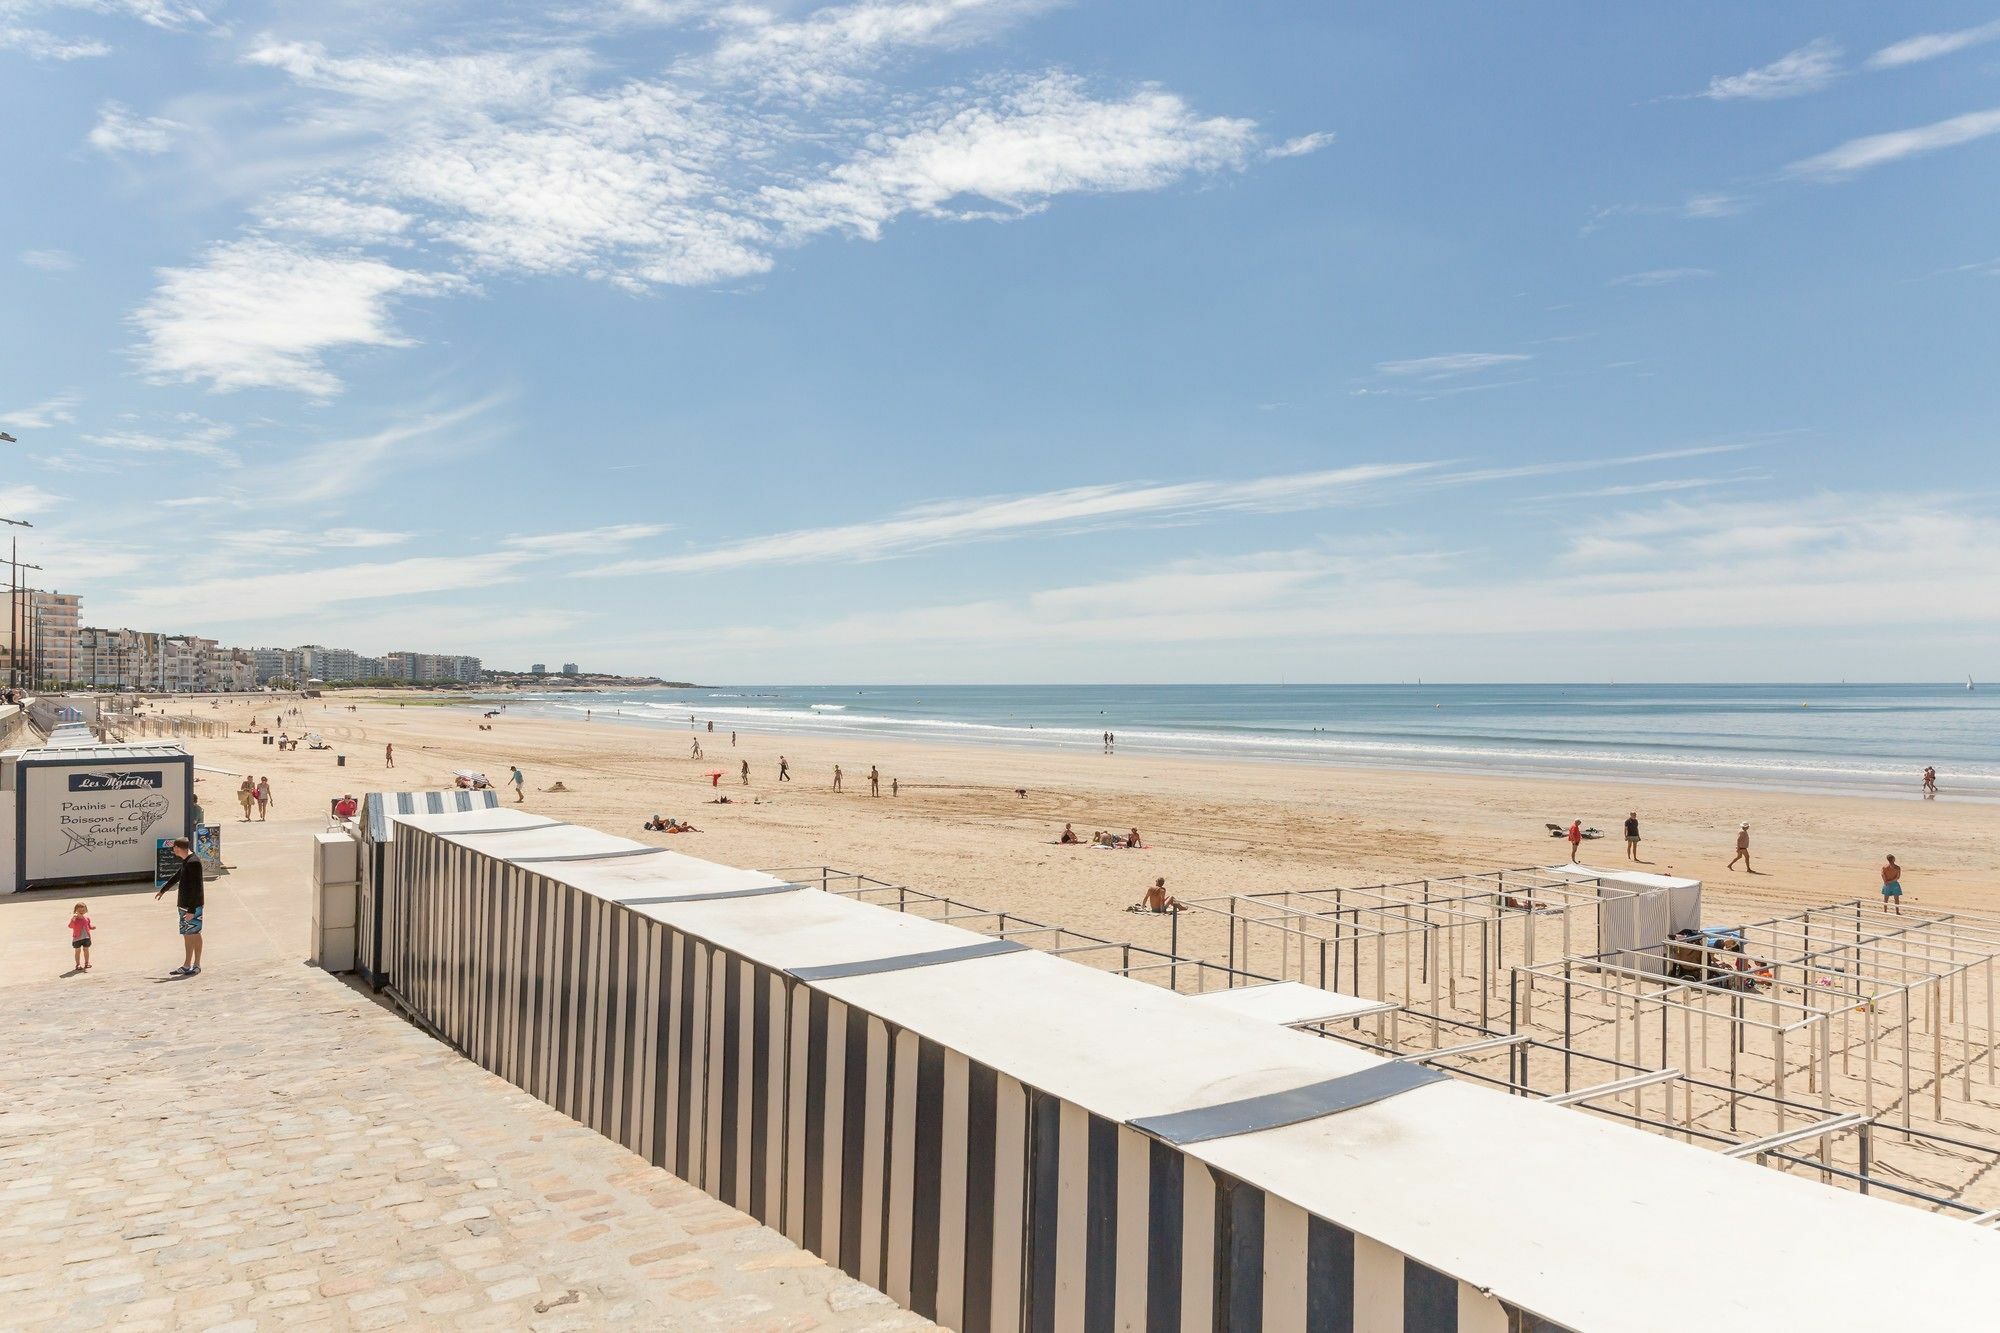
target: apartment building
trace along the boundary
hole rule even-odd
[[[0,611],[0,679],[32,686],[60,685],[73,679],[80,598],[75,595],[23,588],[18,591],[0,589],[9,609]]]

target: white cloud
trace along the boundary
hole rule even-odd
[[[59,249],[28,249],[20,252],[18,257],[23,264],[46,272],[66,272],[78,268],[78,260],[72,253]]]
[[[138,20],[159,29],[183,30],[206,25],[206,16],[197,6],[177,0],[0,0],[0,50],[17,50],[35,59],[64,61],[108,55],[112,47],[97,39],[66,36],[26,22],[32,19],[47,19],[62,11],[82,11],[117,15]]]
[[[689,572],[834,561],[861,562],[885,559],[937,548],[1039,532],[1078,532],[1213,512],[1269,512],[1326,507],[1358,502],[1375,495],[1382,484],[1418,475],[1436,465],[1428,463],[1366,465],[1234,482],[1216,481],[1143,485],[1092,485],[1006,498],[948,501],[909,509],[884,520],[778,533],[671,556],[623,561],[585,572],[602,575]]]
[[[1330,132],[1313,132],[1286,140],[1264,150],[1267,158],[1287,158],[1310,154],[1334,143],[1337,136]]]
[[[796,20],[778,20],[765,10],[736,6],[723,16],[738,25],[700,66],[714,78],[750,80],[763,94],[813,100],[863,89],[854,75],[901,49],[958,46],[990,36],[1021,16],[1049,8],[1055,0],[871,0],[865,3],[827,6]]]
[[[298,556],[329,550],[379,548],[403,544],[411,538],[407,533],[348,527],[334,527],[311,531],[276,528],[259,528],[249,529],[225,527],[213,537],[217,543],[231,550],[269,556]]]
[[[402,235],[412,224],[411,216],[389,206],[350,199],[315,189],[269,198],[258,208],[259,222],[265,228],[340,241],[360,243],[392,241]]]
[[[1944,56],[2000,38],[2000,19],[1969,28],[1940,33],[1919,34],[1894,43],[1875,52],[1866,63],[1871,68],[1889,68],[1903,66]]]
[[[1526,362],[1533,359],[1532,354],[1467,352],[1378,362],[1376,370],[1384,376],[1425,380],[1438,380]]]
[[[1695,267],[1655,269],[1632,273],[1611,279],[1607,285],[1649,287],[1662,286],[1688,280],[1715,277],[1713,270]]]
[[[665,524],[628,523],[564,532],[508,537],[503,544],[509,547],[548,556],[597,554],[660,534],[668,530]]]
[[[872,239],[895,217],[911,211],[932,216],[991,216],[991,212],[956,213],[948,206],[963,198],[982,200],[1015,213],[1031,212],[1059,193],[1154,190],[1190,174],[1243,165],[1256,137],[1253,121],[1196,115],[1176,94],[1149,88],[1117,102],[1092,99],[1073,76],[1051,74],[985,104],[950,109],[927,125],[890,137],[806,185],[767,188],[764,195],[774,219],[795,238],[838,228]]]
[[[391,317],[396,298],[443,291],[454,279],[496,274],[579,275],[632,289],[731,282],[772,270],[778,253],[834,230],[877,239],[896,217],[997,218],[1036,213],[1064,194],[1142,191],[1321,147],[1331,136],[1310,133],[1265,150],[1253,121],[1200,114],[1174,93],[1149,85],[1100,94],[1066,73],[894,88],[869,73],[898,54],[953,49],[988,37],[1053,0],[884,0],[816,8],[799,17],[738,4],[631,3],[583,5],[578,33],[598,37],[624,23],[699,20],[716,44],[650,75],[620,76],[581,45],[534,45],[502,24],[488,50],[337,52],[318,42],[263,36],[249,45],[245,62],[281,74],[292,91],[282,142],[300,151],[290,179],[254,208],[249,231],[183,266],[162,270],[160,287],[134,318],[147,335],[140,362],[158,378],[206,381],[218,388],[283,387],[326,397],[341,386],[326,358],[338,348],[406,345]],[[443,256],[422,272],[380,256],[384,247]],[[818,113],[813,100],[836,89],[849,98],[837,116]],[[276,179],[284,167],[230,168],[239,179]]]
[[[324,397],[338,390],[340,381],[322,362],[324,353],[340,348],[407,346],[410,341],[395,330],[390,317],[391,303],[397,296],[435,293],[455,286],[450,279],[410,271],[367,256],[310,251],[256,237],[213,246],[195,267],[160,269],[157,292],[132,317],[147,339],[138,354],[143,367],[157,379],[188,382],[207,380],[215,389],[282,388]]]
[[[29,407],[0,413],[0,429],[18,430],[43,430],[75,422],[74,410],[81,399],[73,391],[57,394]]]
[[[31,485],[11,484],[0,489],[0,516],[18,520],[53,509],[66,498]]]
[[[1788,98],[1820,91],[1840,74],[1840,48],[1826,39],[1820,39],[1785,55],[1767,65],[1730,76],[1716,76],[1699,96],[1714,100],[1771,100]]]
[[[1844,178],[1859,172],[1906,158],[1972,142],[2000,132],[2000,108],[1960,115],[1925,126],[1852,139],[1828,151],[1792,164],[1786,170],[1791,176],[1831,181]]]
[[[96,124],[87,136],[87,142],[99,151],[111,154],[158,155],[172,147],[175,136],[187,127],[172,120],[159,117],[138,117],[116,101],[103,104]]]
[[[329,55],[321,43],[264,39],[253,45],[242,58],[248,63],[280,70],[301,85],[372,102],[424,104],[437,111],[460,111],[487,106],[545,102],[592,64],[588,53],[572,47],[515,52],[499,51],[447,55],[407,54],[340,57]]]
[[[0,50],[14,50],[39,60],[65,61],[99,57],[109,54],[111,47],[97,40],[66,38],[51,32],[6,21],[7,10],[0,10]]]

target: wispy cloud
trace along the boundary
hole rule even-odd
[[[19,520],[54,509],[63,501],[63,497],[31,485],[10,485],[4,491],[0,491],[0,516]]]
[[[66,272],[78,268],[78,258],[70,252],[59,249],[28,249],[20,252],[19,259],[25,265],[46,272]]]
[[[1466,352],[1378,362],[1375,368],[1379,374],[1394,378],[1426,380],[1438,380],[1486,371],[1498,367],[1514,365],[1532,360],[1532,354],[1510,353]]]
[[[1819,91],[1829,85],[1840,73],[1841,48],[1823,37],[1766,65],[1728,76],[1715,76],[1698,96],[1713,100],[1775,100],[1799,96]]]
[[[126,154],[157,155],[172,147],[175,136],[187,127],[170,119],[136,116],[120,103],[110,101],[100,108],[98,120],[87,136],[89,146],[112,155]]]
[[[1054,6],[1055,0],[869,0],[865,3],[824,6],[798,19],[785,19],[745,5],[724,10],[722,21],[734,24],[707,59],[693,63],[698,70],[718,80],[750,82],[762,95],[814,101],[863,91],[865,86],[857,75],[906,50],[965,46],[992,36],[1019,19]]]
[[[237,433],[234,425],[210,421],[190,414],[180,418],[168,429],[120,428],[83,435],[84,442],[111,451],[145,454],[180,454],[210,459],[232,467],[239,462],[237,455],[225,445]]]
[[[1362,502],[1386,483],[1415,476],[1435,466],[1429,462],[1367,465],[1238,481],[1211,481],[1168,484],[1084,486],[1008,498],[950,501],[915,508],[879,521],[776,533],[675,555],[617,562],[587,572],[602,576],[707,571],[809,563],[875,561],[938,548],[1041,532],[1079,532],[1214,512],[1299,510]]]
[[[1980,25],[1948,32],[1914,35],[1876,51],[1867,61],[1868,67],[1877,69],[1898,67],[1942,57],[1966,49],[2000,39],[2000,19]]]
[[[1744,206],[1741,199],[1731,195],[1711,192],[1694,195],[1687,199],[1679,209],[1683,216],[1694,219],[1710,219],[1732,216],[1741,212]]]
[[[329,549],[363,550],[401,544],[405,534],[351,528],[316,534],[274,529],[255,530],[242,535],[236,548],[274,559],[307,557],[307,567],[246,573],[233,565],[224,573],[149,586],[126,586],[109,595],[113,615],[129,618],[141,614],[153,621],[203,625],[272,621],[276,615],[296,626],[302,617],[340,606],[391,602],[412,597],[467,592],[517,580],[532,566],[570,552],[559,541],[542,547],[534,537],[517,539],[497,548],[327,566],[322,558]],[[616,547],[635,538],[627,527],[595,529],[599,547]]]
[[[552,533],[514,536],[505,539],[504,545],[510,548],[548,556],[565,555],[596,555],[658,535],[668,530],[667,525],[643,523],[628,523]]]
[[[408,533],[349,527],[335,527],[309,531],[278,528],[245,528],[225,527],[216,534],[215,540],[229,550],[267,556],[297,556],[332,550],[374,549],[404,544],[411,539]],[[190,501],[169,502],[185,506]]]
[[[1279,159],[1307,155],[1329,146],[1335,142],[1336,136],[1330,132],[1313,132],[1292,138],[1268,147],[1263,154],[1268,158]]]
[[[331,502],[380,483],[391,469],[407,469],[449,459],[462,461],[488,445],[501,428],[493,413],[508,400],[503,394],[446,407],[414,407],[397,411],[394,424],[372,431],[323,439],[277,460],[246,471],[232,491],[231,500],[241,507],[259,508],[277,504],[310,505]]]
[[[1568,623],[1602,634],[1824,627],[2000,624],[2000,517],[1976,504],[1935,497],[1872,493],[1619,509],[1566,528],[1553,555],[1527,571],[1484,550],[1402,551],[1378,538],[1367,552],[1336,549],[1274,551],[1226,562],[1184,561],[1017,596],[847,615],[812,623],[719,625],[703,641],[758,653],[802,642],[866,644],[873,655],[947,648],[997,653],[1029,648],[1041,662],[1080,646],[1228,644],[1234,654],[1266,645],[1347,643],[1359,637],[1461,640],[1520,635],[1525,627]]]
[[[44,430],[75,422],[75,409],[81,400],[74,391],[54,395],[28,407],[0,413],[0,427],[15,430]]]
[[[1786,170],[1790,176],[1827,181],[1839,180],[1882,165],[1979,140],[2000,132],[2000,108],[1963,114],[1924,126],[1852,139],[1821,154],[1792,163]]]
[[[1715,276],[1712,270],[1696,267],[1654,269],[1627,274],[1611,279],[1607,285],[1615,287],[1622,286],[1651,287],[1663,286],[1694,279],[1701,279]]]

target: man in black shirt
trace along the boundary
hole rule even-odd
[[[170,888],[177,888],[179,930],[184,946],[184,964],[169,974],[176,976],[191,976],[199,974],[202,951],[202,923],[204,903],[204,868],[199,858],[193,855],[191,842],[184,837],[171,843],[172,853],[181,861],[178,870],[155,895],[157,901]]]

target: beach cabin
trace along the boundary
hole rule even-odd
[[[380,963],[384,930],[394,917],[393,890],[389,872],[389,857],[399,816],[495,809],[499,793],[490,788],[476,791],[459,789],[367,793],[351,834],[359,842],[351,880],[344,879],[346,862],[327,841],[315,845],[315,903],[325,921],[349,920],[353,933],[351,966],[374,988],[382,983]],[[352,881],[358,896],[351,913],[339,910],[330,901],[329,889]],[[328,949],[320,921],[315,922],[316,957],[325,960],[338,955]],[[348,967],[332,966],[328,970],[343,971]]]
[[[1665,944],[1677,931],[1698,929],[1702,926],[1701,881],[1639,872],[1605,870],[1577,863],[1547,867],[1547,875],[1620,891],[1602,894],[1598,926],[1599,957],[1607,962],[1661,976],[1669,970]]]
[[[2000,1235],[1777,1173],[1561,1106],[1505,1093],[1286,1028],[1325,999],[1272,989],[1228,1003],[1185,996],[975,932],[510,808],[399,816],[388,854],[396,908],[376,963],[396,1004],[488,1070],[769,1226],[919,1314],[963,1330],[1140,1328],[1407,1333],[1666,1333],[1689,1326],[1688,1275],[1727,1297],[1729,1323],[1820,1330],[1987,1327],[2000,1277]]]

